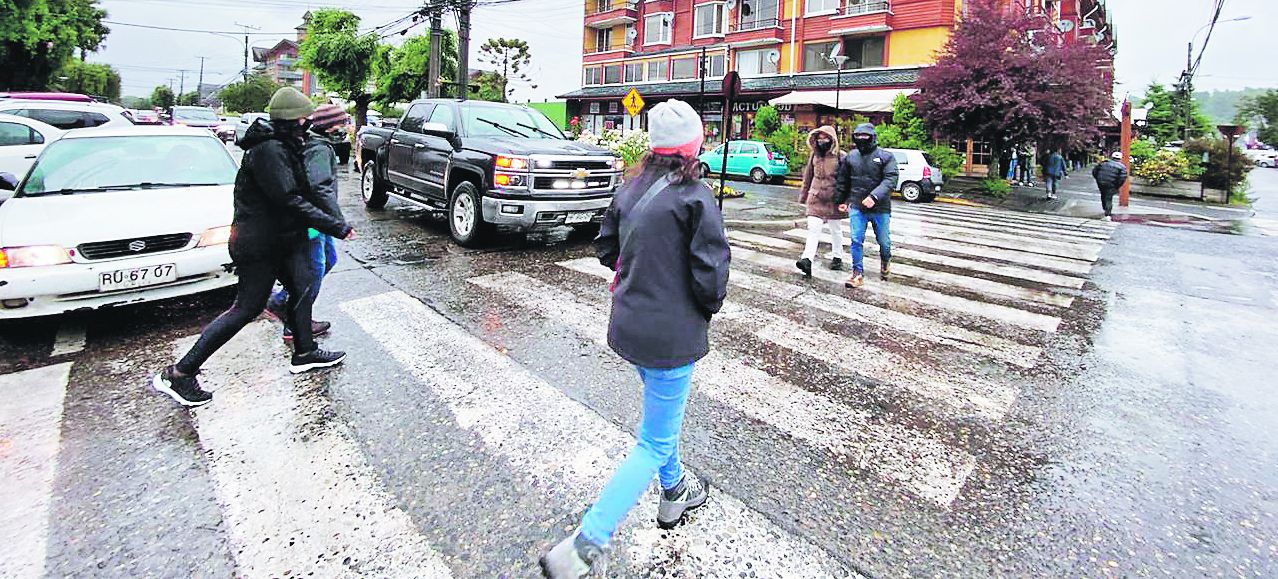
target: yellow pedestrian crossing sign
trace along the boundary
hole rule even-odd
[[[633,87],[622,101],[623,104],[630,116],[637,116],[642,110],[645,104],[644,100],[636,89]]]

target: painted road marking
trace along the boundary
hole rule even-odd
[[[43,577],[47,552],[49,509],[57,468],[64,400],[72,364],[64,363],[0,376],[0,502],[0,528],[6,529],[4,567],[0,574],[6,577]]]
[[[882,283],[875,280],[868,280],[861,290],[910,301],[1035,330],[1051,333],[1055,332],[1061,321],[1059,317],[1047,315],[1001,305],[976,301],[931,290],[892,283]],[[771,269],[801,276],[791,260],[733,245],[732,257]],[[847,273],[814,268],[813,274],[817,279],[842,284],[847,278]]]
[[[353,438],[350,428],[336,418],[316,419],[326,413],[327,397],[301,393],[282,361],[287,355],[274,325],[264,321],[248,326],[218,354],[234,364],[209,365],[200,376],[204,386],[215,393],[215,403],[191,412],[226,517],[238,574],[253,577],[307,576],[450,577],[452,573],[380,483]],[[174,345],[181,354],[195,339],[187,338]]]
[[[86,324],[83,318],[72,316],[63,320],[56,335],[50,356],[55,357],[77,353],[83,350],[86,344]]]
[[[951,228],[897,227],[893,226],[891,232],[892,238],[908,244],[933,247],[937,249],[948,250],[980,257],[989,257],[1025,263],[1032,263],[1023,258],[1011,259],[1001,256],[1030,254],[1038,256],[1048,263],[1059,264],[1046,266],[1077,273],[1088,273],[1092,264],[1099,256],[1099,249],[1091,252],[1067,251],[1063,256],[1058,249],[1038,247],[1027,243],[1020,243],[1006,239],[991,239],[972,233],[967,233],[961,228]],[[952,244],[964,244],[973,250],[949,249]],[[1075,272],[1074,267],[1082,268]]]
[[[1117,224],[1094,219],[1063,216],[1040,213],[1018,212],[999,209],[979,207],[967,207],[914,205],[894,206],[893,210],[902,209],[908,213],[942,215],[962,215],[1004,220],[1010,222],[1035,223],[1068,227],[1104,232],[1116,230]]]
[[[927,224],[903,220],[892,222],[890,227],[893,234],[900,231],[912,234],[971,241],[975,243],[1000,247],[1014,247],[1022,251],[1093,261],[1097,260],[1102,245],[1085,245],[1076,243],[1038,239],[1011,233],[979,230],[970,227]]]
[[[1083,230],[1065,225],[1039,225],[1026,222],[966,215],[901,212],[893,212],[893,218],[927,224],[969,227],[974,229],[1018,234],[1036,238],[1070,242],[1090,243],[1103,242],[1111,236],[1106,232]]]
[[[965,452],[951,448],[918,431],[882,422],[865,412],[803,389],[716,351],[712,351],[698,363],[694,379],[698,392],[791,435],[840,455],[849,455],[862,467],[906,487],[912,493],[947,509],[958,494],[975,464],[975,459]],[[470,282],[498,293],[512,302],[536,308],[545,317],[563,324],[606,348],[607,318],[602,309],[582,301],[572,294],[525,275],[509,272],[474,278]]]
[[[574,401],[509,358],[403,292],[396,291],[342,303],[341,307],[399,363],[426,385],[447,405],[461,427],[471,430],[486,442],[485,450],[497,454],[525,476],[529,485],[543,490],[560,510],[576,508],[593,500],[625,452],[634,445],[632,436],[584,405]],[[853,573],[823,550],[784,529],[722,490],[698,514],[690,532],[661,533],[651,522],[650,504],[635,508],[618,534],[618,543],[629,547],[626,575],[647,577],[655,575],[690,576],[848,577]],[[698,368],[699,375],[711,373]]]
[[[1093,267],[1092,262],[1070,258],[1064,258],[1020,251],[1016,247],[1007,248],[965,243],[960,241],[907,234],[903,232],[892,231],[893,242],[986,259],[990,259],[1049,269],[1081,275],[1087,275]],[[867,234],[867,244],[872,239],[872,235]]]

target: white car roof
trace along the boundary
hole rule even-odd
[[[123,113],[125,109],[116,105],[104,103],[96,103],[44,100],[14,100],[0,101],[0,108],[9,109],[23,109],[34,108],[56,110],[89,111]]]
[[[6,114],[0,114],[0,121],[9,122],[20,124],[33,128],[47,137],[64,135],[65,131],[35,119]]]
[[[217,139],[208,129],[178,126],[150,125],[138,125],[134,126],[101,127],[78,129],[68,132],[62,139],[80,139],[105,137],[150,136],[190,136]]]

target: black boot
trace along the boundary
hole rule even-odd
[[[810,278],[812,277],[812,263],[810,259],[806,258],[802,258],[796,262],[796,267],[803,272],[805,277]]]
[[[888,279],[890,272],[890,259],[881,259],[881,280],[885,281]]]
[[[831,258],[829,269],[836,271],[840,271],[844,269],[844,264],[842,259],[838,257],[833,257],[835,258]]]

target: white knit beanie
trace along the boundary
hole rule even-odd
[[[684,156],[693,157],[700,153],[700,149],[704,139],[704,126],[700,117],[694,109],[684,101],[672,99],[656,105],[648,112],[648,120],[650,145],[654,152],[660,154],[678,154]]]

